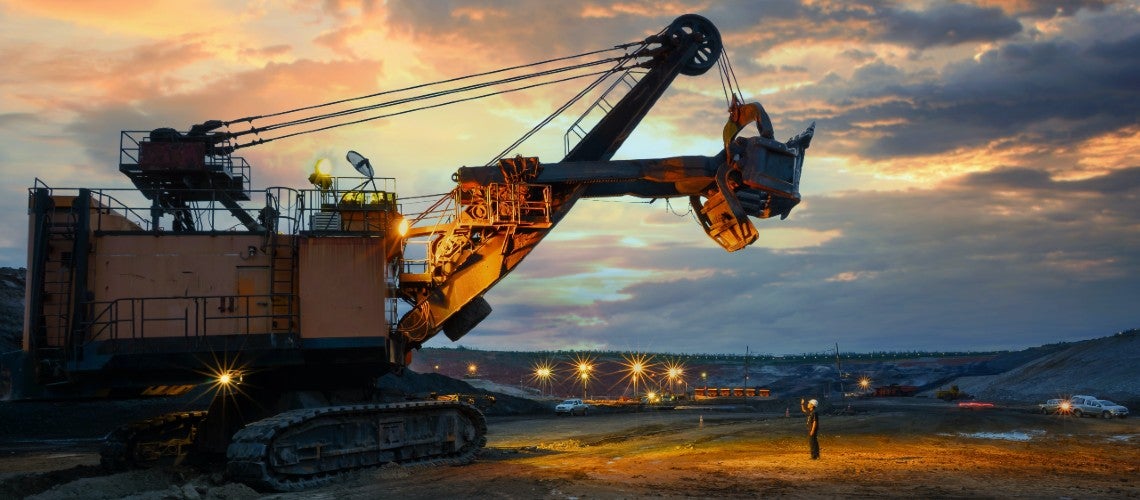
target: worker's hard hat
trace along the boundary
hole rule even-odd
[[[815,407],[818,406],[818,402],[816,399],[812,399],[808,401],[808,405]]]

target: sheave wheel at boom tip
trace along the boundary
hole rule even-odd
[[[682,66],[680,73],[689,76],[696,76],[702,74],[715,65],[722,52],[723,48],[719,31],[708,19],[696,14],[685,14],[674,20],[666,31],[671,38],[687,36],[699,35],[699,47],[693,57]]]

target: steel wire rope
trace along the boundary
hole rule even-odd
[[[624,58],[610,58],[607,59],[558,68],[522,75],[469,85],[452,89],[447,89],[416,96],[411,96],[379,103],[336,111],[328,113],[301,118],[290,121],[267,125],[263,127],[253,127],[247,130],[229,133],[232,138],[252,133],[256,134],[304,124],[373,110],[417,101],[431,99],[448,95],[534,78],[581,69],[621,60]]]
[[[733,96],[738,96],[742,103],[745,99],[743,93],[727,52],[723,52],[717,62],[718,66],[720,79],[726,103],[731,107],[731,101],[730,94]]]
[[[629,71],[633,68],[624,68],[623,64],[633,56],[628,56],[620,61],[618,65],[605,72],[595,73],[601,76],[581,91],[542,120],[509,146],[503,150],[484,166],[491,166],[527,140],[571,106],[575,104],[609,77],[621,71]]]
[[[432,82],[355,97],[332,101],[325,103],[307,106],[284,111],[223,121],[223,125],[227,126],[238,123],[274,117],[350,102],[401,92],[412,90],[479,77],[535,66],[592,55],[627,48],[644,42],[630,42],[609,48],[535,62],[485,72]]]
[[[730,105],[731,102],[729,94],[730,91],[728,82],[726,80],[727,76],[723,66],[723,62],[719,58],[717,62],[718,66],[718,75],[720,82],[722,86],[722,93],[726,103]]]
[[[384,118],[402,115],[416,111],[435,108],[457,103],[475,100],[496,95],[519,91],[542,86],[554,84],[606,73],[611,70],[589,73],[524,86],[475,96],[447,101],[435,104],[422,106],[406,110],[374,116],[357,120],[300,131],[269,138],[259,139],[246,143],[232,146],[231,150],[235,150],[300,135],[322,131],[349,125],[357,124]]]

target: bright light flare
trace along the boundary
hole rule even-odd
[[[555,373],[553,364],[550,361],[544,360],[538,362],[533,365],[533,372],[531,376],[531,381],[537,383],[540,389],[540,394],[547,389],[552,387],[552,383],[555,377]]]
[[[664,363],[664,373],[668,381],[670,394],[675,394],[675,384],[679,384],[686,383],[683,378],[684,374],[684,364],[679,361],[671,360]]]
[[[218,370],[212,373],[213,380],[212,385],[218,390],[226,393],[230,393],[236,391],[238,385],[242,382],[243,376],[242,372],[235,370],[224,369]]]
[[[228,399],[238,394],[243,394],[242,383],[247,372],[238,364],[236,359],[231,359],[227,356],[220,357],[215,353],[212,360],[205,362],[205,367],[197,372],[205,377],[212,391],[203,394],[210,394],[214,397],[222,396]]]
[[[580,374],[587,374],[593,371],[595,367],[594,359],[591,357],[583,355],[577,355],[571,362],[574,368],[574,370]]]
[[[331,162],[324,158],[319,158],[316,162],[314,167],[314,171],[319,175],[326,176],[330,174],[332,169],[332,165]]]
[[[624,374],[621,380],[627,381],[627,385],[632,386],[635,399],[639,391],[639,386],[642,380],[652,376],[651,371],[653,366],[652,361],[654,356],[641,353],[632,353],[623,355],[622,371]]]
[[[864,377],[859,380],[859,384],[860,388],[864,390],[868,390],[871,384],[870,378]]]
[[[582,385],[583,395],[583,399],[586,399],[586,394],[588,383],[590,378],[590,374],[594,369],[594,358],[584,355],[577,355],[571,363],[574,368],[577,372]]]

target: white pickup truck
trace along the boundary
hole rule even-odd
[[[1099,416],[1105,418],[1123,417],[1127,416],[1129,412],[1127,408],[1116,404],[1110,401],[1098,399],[1092,396],[1082,395],[1075,395],[1070,398],[1070,410],[1072,414],[1078,417],[1086,416]]]

